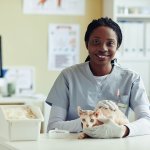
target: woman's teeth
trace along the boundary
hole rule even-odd
[[[100,58],[105,58],[107,56],[99,55],[97,56]]]

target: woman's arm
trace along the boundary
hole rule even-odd
[[[133,84],[131,91],[130,104],[131,107],[134,111],[136,119],[137,120],[126,125],[129,129],[129,136],[133,136],[142,135],[150,134],[150,104],[146,93],[142,79],[139,77]]]
[[[78,132],[82,131],[82,128],[80,118],[74,120],[68,121],[64,121],[66,120],[67,112],[65,109],[58,106],[52,105],[51,109],[50,116],[47,128],[47,133],[50,130],[55,129],[55,128],[63,130],[67,130],[71,132]]]
[[[146,106],[144,105],[142,106],[143,105],[139,106],[136,108],[135,108],[134,112],[135,112],[137,120],[126,125],[129,129],[129,135],[127,136],[132,136],[143,135],[150,134],[150,110],[148,105]]]

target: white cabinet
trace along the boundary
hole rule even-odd
[[[148,94],[150,97],[150,0],[103,0],[103,16],[105,17],[107,16],[111,18],[119,24],[122,30],[123,36],[123,40],[122,44],[117,53],[117,55],[119,63],[125,66],[134,70],[140,74],[144,81],[145,86]]]
[[[130,20],[132,21],[144,19],[142,20],[150,20],[150,1],[148,0],[103,0],[103,14],[104,16],[108,16],[112,18],[116,21],[123,20]]]
[[[112,18],[115,22],[116,20],[120,26],[122,30],[123,36],[123,40],[122,44],[118,53],[118,57],[121,57],[121,59],[129,60],[133,60],[138,61],[136,60],[143,61],[150,60],[150,34],[149,36],[150,28],[150,1],[148,0],[103,0],[103,16],[107,16]]]

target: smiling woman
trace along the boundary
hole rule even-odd
[[[98,102],[100,102],[100,105],[104,108],[109,108],[116,112],[116,108],[112,105],[112,101],[117,104],[121,111],[127,116],[129,112],[129,108],[133,109],[138,120],[121,126],[117,124],[110,118],[106,118],[103,125],[99,125],[94,128],[88,131],[84,131],[86,133],[91,137],[98,138],[109,138],[131,136],[150,134],[150,112],[149,108],[150,106],[146,92],[141,77],[136,73],[128,69],[121,67],[115,60],[116,53],[122,42],[122,33],[120,27],[112,19],[105,17],[107,18],[101,18],[94,20],[88,25],[87,30],[85,34],[85,43],[87,50],[89,54],[89,61],[79,64],[70,67],[63,70],[58,77],[55,82],[47,98],[46,102],[50,105],[52,105],[48,127],[48,131],[57,128],[63,130],[68,130],[71,132],[78,132],[83,131],[83,126],[77,112],[77,106],[80,106],[84,109],[93,110]],[[109,100],[107,103],[103,100]],[[142,125],[142,131],[141,128],[141,123]]]

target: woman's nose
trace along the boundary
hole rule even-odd
[[[99,51],[104,52],[108,51],[108,49],[106,45],[105,44],[101,44],[99,48]]]

